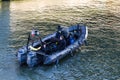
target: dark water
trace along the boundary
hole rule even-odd
[[[3,80],[120,80],[120,5],[119,0],[113,1],[115,0],[56,0],[46,0],[42,1],[38,0],[20,0],[22,1],[0,2],[0,79]],[[76,24],[77,23],[84,23],[88,26],[89,30],[88,42],[89,44],[87,47],[83,46],[81,51],[77,51],[73,57],[69,56],[60,61],[59,65],[41,66],[36,67],[32,69],[31,69],[26,66],[20,67],[15,56],[16,51],[22,46],[26,44],[28,32],[34,27],[40,30],[41,36],[44,36],[56,30],[56,26],[59,24],[64,26],[68,26]]]

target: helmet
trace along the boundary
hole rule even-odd
[[[57,28],[59,32],[61,29],[62,31],[62,28],[59,24]]]
[[[37,36],[39,35],[39,31],[35,30],[32,30],[31,33],[32,37]]]

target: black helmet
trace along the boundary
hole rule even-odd
[[[62,28],[59,24],[57,28],[59,32],[61,29],[62,31]]]

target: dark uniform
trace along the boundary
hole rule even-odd
[[[62,34],[62,27],[59,25],[57,29],[56,36],[55,37],[59,39]]]
[[[48,54],[49,54],[49,49],[46,43],[44,43],[42,47],[42,51]]]
[[[79,24],[78,23],[76,27],[78,28],[76,29],[78,30],[74,31],[75,38],[78,39],[80,37],[81,33],[81,29],[79,28],[81,28]]]
[[[75,38],[74,38],[73,34],[70,33],[69,38],[69,45],[74,43],[75,42]]]
[[[65,49],[66,45],[66,41],[64,37],[62,36],[60,36],[60,39],[58,43],[58,50],[62,50]]]

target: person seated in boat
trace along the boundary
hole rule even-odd
[[[46,53],[47,55],[49,53],[49,49],[48,48],[47,43],[44,42],[42,47],[42,51]]]
[[[50,40],[50,42],[54,43],[59,41],[59,39],[62,34],[62,29],[60,25],[58,25],[55,37],[52,37]]]
[[[65,49],[66,45],[66,41],[64,37],[65,36],[60,36],[60,38],[58,44],[58,50],[62,50]]]
[[[70,33],[69,37],[68,41],[69,39],[69,45],[74,43],[75,41],[74,35],[71,33]]]
[[[69,32],[65,30],[64,31],[60,25],[59,25],[57,29],[56,35],[55,38],[60,39],[60,36],[64,36],[64,37],[67,41],[68,35],[69,37]]]
[[[55,37],[51,38],[50,41],[52,43],[50,48],[52,51],[56,51],[63,48],[67,46],[66,45],[66,41],[64,35],[65,37],[64,33],[66,32],[62,31],[62,27],[60,25],[57,27],[57,31]],[[60,48],[62,45],[65,45],[65,46],[64,46],[61,48]]]

